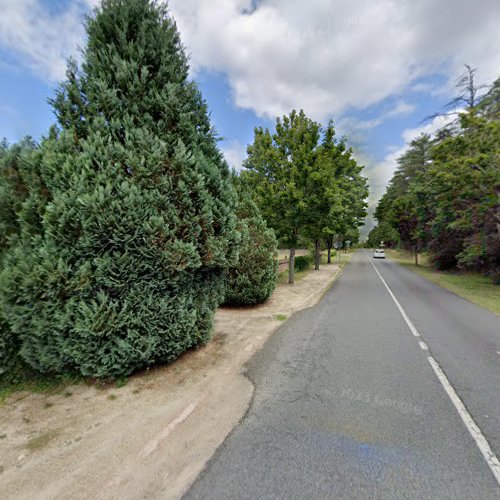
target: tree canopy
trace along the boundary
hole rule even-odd
[[[483,98],[477,98],[477,91],[472,92],[476,101],[459,115],[458,123],[444,134],[437,133],[434,138],[424,135],[411,142],[407,150],[398,160],[399,165],[374,213],[380,225],[369,235],[372,242],[381,234],[391,234],[389,241],[395,244],[400,242],[403,246],[429,250],[433,261],[437,267],[471,269],[487,273],[498,281],[500,274],[500,158],[499,83],[498,78]],[[397,239],[390,228],[397,231]],[[474,82],[469,80],[469,87]]]
[[[289,271],[289,282],[293,283],[294,251],[300,235],[314,241],[316,248],[316,267],[319,267],[319,245],[322,240],[332,243],[334,235],[344,235],[356,229],[366,214],[367,180],[361,175],[363,167],[358,165],[344,139],[337,141],[332,122],[323,130],[320,124],[308,118],[302,110],[298,112],[294,110],[289,114],[277,119],[274,133],[262,128],[256,128],[254,142],[249,145],[242,175],[251,187],[254,198],[267,222],[275,231],[281,243],[290,247]]]

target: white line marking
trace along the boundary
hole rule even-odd
[[[492,450],[488,442],[475,422],[446,376],[438,363],[432,356],[428,356],[428,360],[432,368],[456,409],[468,431],[474,440],[484,458],[493,474],[500,487],[500,462]],[[372,261],[370,262],[396,305],[406,323],[415,337],[421,339],[420,335],[401,305]],[[428,350],[427,344],[419,340],[420,347],[425,350]]]
[[[437,376],[447,393],[457,410],[467,429],[473,438],[493,473],[499,485],[500,485],[500,462],[491,449],[489,444],[479,428],[471,416],[468,412],[460,398],[450,383],[439,365],[432,356],[428,356],[428,360]]]
[[[396,298],[384,279],[372,261],[370,261],[374,269],[384,285],[395,303],[398,309],[413,335],[417,338],[420,338],[420,334],[414,326],[408,317],[406,313]]]
[[[419,346],[420,346],[422,350],[427,351],[428,351],[428,347],[426,343],[422,341],[419,340]]]

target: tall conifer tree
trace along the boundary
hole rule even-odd
[[[224,297],[224,271],[236,262],[238,234],[234,212],[236,197],[203,100],[195,84],[188,79],[188,65],[176,26],[163,5],[151,0],[107,0],[85,21],[88,37],[81,68],[74,62],[69,63],[66,82],[61,85],[52,101],[59,126],[43,144],[43,157],[39,164],[44,187],[32,196],[43,197],[38,225],[29,214],[21,214],[23,242],[8,262],[2,276],[6,287],[3,301],[9,305],[9,321],[21,341],[21,356],[36,369],[43,372],[77,371],[90,376],[121,376],[153,363],[170,361],[189,348],[207,340],[215,309]]]

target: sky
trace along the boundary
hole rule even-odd
[[[431,133],[443,125],[445,118],[422,121],[437,111],[454,96],[454,84],[467,63],[477,68],[477,85],[489,84],[500,75],[500,2],[495,0],[169,0],[169,9],[177,24],[191,64],[191,78],[197,81],[211,112],[212,121],[223,139],[220,145],[229,164],[239,170],[256,126],[273,127],[275,117],[299,109],[324,124],[333,118],[338,134],[347,137],[370,182],[369,206],[372,211],[397,165],[397,160],[411,140],[423,132]],[[82,20],[100,0],[0,0],[0,136],[13,143],[27,134],[39,139],[55,120],[47,100],[64,77],[67,57],[78,58],[86,40]],[[374,222],[369,216],[365,232]]]

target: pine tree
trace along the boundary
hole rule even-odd
[[[207,108],[195,84],[188,80],[188,65],[176,27],[163,5],[150,0],[105,0],[86,22],[88,38],[81,69],[72,61],[68,67],[68,78],[52,100],[60,128],[43,143],[43,156],[39,165],[44,189],[34,189],[32,203],[42,214],[39,224],[33,223],[33,212],[20,214],[22,242],[7,264],[2,277],[6,285],[3,302],[9,306],[8,321],[22,342],[21,355],[31,366],[42,372],[76,371],[89,376],[124,376],[141,367],[172,360],[184,351],[208,340],[214,310],[224,298],[226,269],[237,261],[238,234],[234,211],[236,196],[209,120]],[[42,192],[46,203],[38,203]]]

